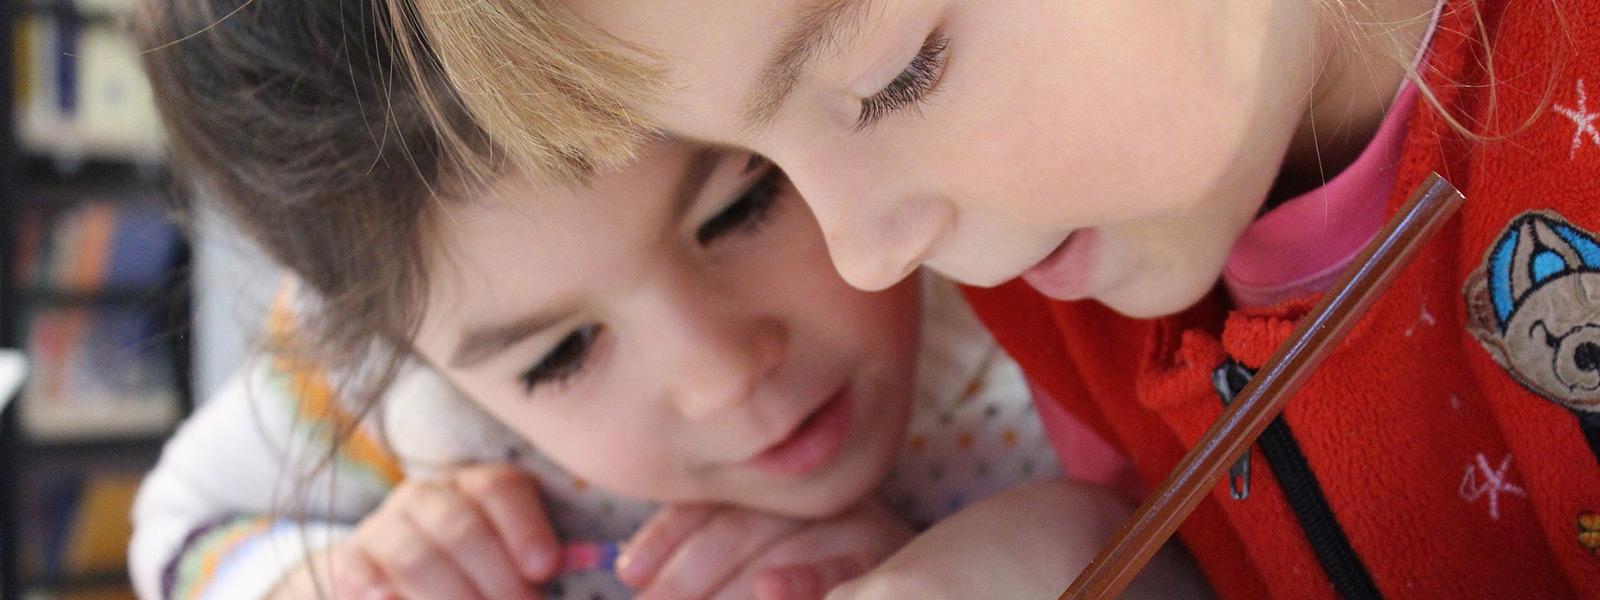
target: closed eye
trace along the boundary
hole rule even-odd
[[[703,246],[708,246],[729,234],[739,232],[753,232],[765,223],[775,204],[784,176],[782,171],[768,164],[764,173],[729,204],[698,227],[695,233],[696,241]]]
[[[601,331],[600,326],[591,324],[581,327],[564,338],[536,364],[521,374],[519,378],[523,384],[526,393],[530,393],[540,386],[548,383],[557,384],[564,382],[581,371],[587,361],[595,339]]]
[[[1544,320],[1540,319],[1535,321],[1530,325],[1528,334],[1530,338],[1537,336],[1537,332],[1542,331],[1544,340],[1540,340],[1550,348],[1555,349],[1559,347],[1560,343],[1560,338],[1552,334]]]
[[[872,126],[893,112],[918,105],[932,95],[943,78],[948,57],[949,38],[937,29],[923,43],[918,52],[904,69],[880,91],[862,100],[855,129],[859,131]]]

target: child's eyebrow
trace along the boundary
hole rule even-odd
[[[672,221],[676,222],[686,214],[700,195],[716,166],[726,154],[721,148],[701,148],[692,154],[680,175],[671,197],[672,205],[669,216]]]
[[[497,354],[525,339],[559,322],[563,317],[563,311],[531,315],[508,324],[468,330],[452,355],[450,363],[453,368],[467,369],[478,365]]]
[[[743,115],[746,126],[753,129],[766,125],[776,116],[796,86],[800,77],[812,62],[823,54],[823,50],[838,46],[846,35],[854,35],[857,26],[867,17],[873,4],[873,0],[822,0],[796,11],[797,16],[775,49],[744,103]]]

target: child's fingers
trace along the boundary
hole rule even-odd
[[[385,584],[383,578],[352,543],[342,542],[307,556],[298,566],[288,572],[273,590],[265,597],[269,600],[318,600],[329,597],[356,600],[400,600]]]
[[[473,585],[459,569],[454,560],[433,545],[427,536],[407,522],[398,520],[385,527],[371,529],[362,547],[368,559],[376,566],[393,589],[406,600],[429,600],[443,598],[467,600],[483,600]]]
[[[672,553],[688,536],[696,531],[716,513],[717,509],[703,505],[671,505],[657,512],[634,535],[624,547],[616,562],[616,575],[625,583],[636,588],[641,588],[649,584]]]
[[[767,548],[803,526],[800,521],[737,509],[721,511],[680,545],[667,560],[640,598],[705,598],[711,595],[746,566],[748,562]]]
[[[512,600],[532,600],[535,596],[532,586],[522,579],[519,570],[484,516],[473,503],[452,488],[435,486],[425,488],[417,493],[416,500],[407,506],[407,518],[436,547],[449,557],[483,597]]]
[[[542,581],[553,577],[560,566],[560,543],[549,522],[540,498],[537,481],[528,474],[505,465],[487,465],[464,469],[457,474],[454,481],[458,489],[476,502],[521,574],[531,580]]]
[[[390,589],[380,571],[368,558],[364,553],[356,549],[346,548],[336,552],[322,565],[330,571],[335,598],[348,598],[354,600],[398,600],[396,593]],[[319,598],[322,594],[312,594],[304,598]]]
[[[763,570],[756,577],[754,587],[757,600],[820,600],[832,585],[824,585],[821,574],[810,565],[790,565]]]
[[[877,571],[848,581],[833,587],[823,596],[824,600],[845,600],[895,598],[916,598],[920,600],[939,600],[951,598],[967,598],[971,595],[961,595],[959,590],[953,592],[947,584],[943,586],[902,573],[884,573]],[[1016,594],[989,594],[984,597],[1016,597]],[[997,588],[1006,582],[995,582]]]
[[[834,587],[864,574],[871,569],[869,561],[860,555],[843,555],[805,564],[785,565],[764,569],[756,575],[755,586],[757,600],[820,600]]]

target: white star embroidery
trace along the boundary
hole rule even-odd
[[[1576,125],[1569,152],[1569,159],[1574,158],[1586,135],[1596,146],[1600,148],[1600,129],[1595,122],[1600,119],[1600,112],[1590,112],[1587,106],[1585,83],[1582,78],[1576,81],[1576,89],[1578,97],[1578,104],[1576,109],[1560,105],[1553,105],[1555,110],[1572,120]]]
[[[1493,520],[1499,520],[1498,500],[1500,493],[1506,493],[1526,497],[1526,492],[1521,488],[1507,481],[1506,477],[1512,457],[1509,453],[1502,460],[1498,469],[1492,469],[1483,453],[1477,453],[1475,464],[1470,463],[1466,466],[1464,476],[1459,487],[1459,492],[1462,498],[1470,503],[1485,495],[1489,497],[1489,514]],[[1483,481],[1479,483],[1479,473],[1482,474]]]
[[[1431,326],[1438,324],[1435,318],[1428,309],[1425,297],[1421,307],[1419,319],[1410,326],[1407,330],[1403,332],[1404,337],[1411,337],[1421,324]]]

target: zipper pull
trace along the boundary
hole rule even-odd
[[[1212,382],[1224,407],[1228,406],[1249,381],[1253,374],[1250,370],[1231,358],[1227,358],[1212,374]],[[1250,449],[1246,448],[1242,455],[1229,470],[1228,477],[1230,496],[1238,502],[1248,498],[1250,491]]]

